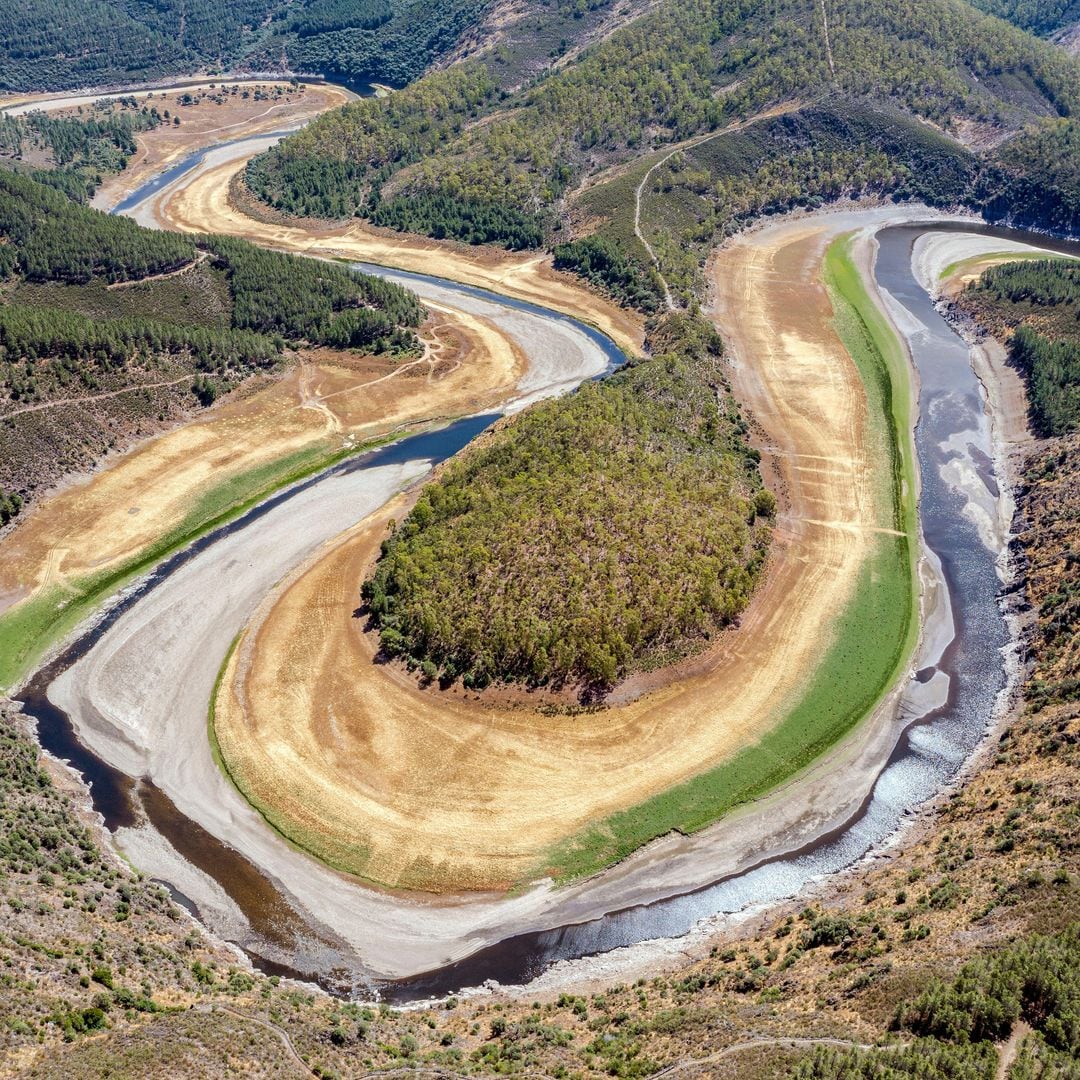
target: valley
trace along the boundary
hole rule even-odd
[[[819,663],[819,638],[805,635],[805,625],[817,618],[823,627],[839,606],[850,604],[857,611],[858,597],[841,595],[834,591],[858,575],[857,570],[884,543],[887,550],[897,519],[889,501],[888,488],[875,488],[870,477],[882,475],[880,466],[858,465],[859,458],[850,458],[856,446],[874,446],[866,430],[867,417],[837,409],[844,401],[852,410],[866,392],[858,369],[831,328],[832,307],[822,286],[823,258],[829,241],[860,227],[866,231],[857,256],[856,265],[868,266],[873,244],[873,233],[890,221],[903,221],[903,216],[888,210],[862,217],[842,215],[824,216],[818,222],[808,218],[805,224],[796,220],[776,231],[751,234],[743,246],[735,246],[721,256],[714,273],[734,299],[726,303],[718,301],[718,308],[740,312],[741,317],[721,325],[737,356],[755,356],[753,368],[736,362],[735,376],[739,394],[752,403],[755,418],[765,434],[759,436],[767,447],[785,447],[783,452],[773,449],[772,483],[783,495],[779,541],[784,545],[781,565],[791,567],[792,579],[771,575],[764,591],[758,594],[737,635],[738,652],[725,655],[724,646],[703,665],[698,662],[688,671],[689,680],[666,689],[650,687],[648,678],[635,692],[654,692],[639,699],[661,748],[664,743],[662,726],[654,724],[659,693],[682,725],[697,710],[702,717],[702,732],[737,733],[738,738],[747,739],[746,720],[739,721],[739,708],[745,709],[743,716],[771,716],[764,702],[775,701],[777,709],[786,699],[793,703],[807,700],[804,674]],[[807,830],[825,832],[829,823],[843,821],[865,797],[875,772],[868,764],[875,759],[884,763],[899,732],[894,720],[899,701],[894,697],[883,703],[877,725],[863,725],[854,740],[842,743],[794,786],[786,785],[778,795],[754,804],[751,812],[737,813],[726,828],[703,835],[699,850],[691,839],[674,844],[665,841],[651,848],[639,860],[621,864],[608,887],[603,886],[603,879],[574,889],[592,897],[589,903],[612,911],[632,895],[637,902],[652,894],[672,892],[672,885],[680,880],[684,889],[707,867],[709,876],[720,877],[717,856],[722,850],[732,871],[753,861],[753,854],[763,849],[781,851],[785,845],[797,847],[796,839],[808,836]],[[287,739],[329,737],[329,731],[321,725],[307,726],[289,721],[276,734],[255,739],[231,734],[235,724],[244,722],[242,713],[234,714],[236,706],[229,698],[233,670],[243,670],[248,681],[241,698],[250,710],[259,699],[251,694],[268,692],[261,689],[266,677],[260,675],[255,656],[245,651],[252,636],[274,635],[286,650],[295,642],[308,657],[314,642],[321,642],[321,637],[312,638],[305,621],[312,606],[308,592],[295,590],[314,590],[312,596],[329,597],[335,588],[359,576],[364,560],[370,560],[372,544],[378,542],[381,527],[379,517],[360,523],[354,539],[346,533],[344,542],[335,541],[327,554],[316,551],[309,563],[302,562],[293,574],[286,576],[285,591],[280,598],[273,590],[256,617],[257,631],[251,631],[238,648],[230,651],[231,634],[224,625],[217,653],[223,659],[230,652],[230,663],[214,715],[215,734],[220,745],[225,742],[223,753],[232,770],[239,753],[244,764],[240,774],[241,786],[287,834],[296,827],[279,815],[283,775],[277,771],[274,756],[248,764],[250,754],[273,748],[280,762],[322,761],[322,751],[317,751],[315,743],[287,750],[280,740],[287,731]],[[537,727],[534,718],[525,729],[512,710],[506,714],[507,736],[528,737],[531,741],[529,752],[507,755],[505,744],[491,743],[491,714],[485,710],[478,719],[491,746],[488,751],[494,770],[486,775],[477,772],[482,759],[476,738],[466,741],[472,747],[464,776],[490,799],[493,783],[503,784],[516,812],[492,814],[489,808],[478,807],[474,825],[451,820],[444,824],[447,831],[439,835],[440,819],[445,817],[445,803],[440,798],[431,804],[431,818],[423,829],[415,828],[417,808],[414,795],[407,832],[393,832],[391,818],[379,827],[386,830],[386,849],[413,866],[437,866],[450,850],[447,845],[452,835],[457,845],[463,835],[473,837],[478,851],[500,851],[494,875],[490,869],[483,872],[487,877],[475,877],[475,869],[456,880],[469,882],[471,886],[510,883],[543,856],[545,846],[556,843],[557,832],[545,844],[544,809],[549,798],[552,778],[569,768],[569,762],[578,758],[590,739],[588,728],[577,725],[585,742],[570,744],[571,756],[539,774],[545,779],[536,789],[537,809],[527,828],[522,828],[522,789],[513,787],[513,774],[507,772],[506,761],[516,757],[533,762],[539,747],[543,745],[544,727]],[[369,708],[377,700],[380,703],[370,715],[382,715],[397,698],[406,709],[410,699],[422,704],[426,713],[431,709],[431,694],[411,689],[385,667],[371,666],[366,654],[345,663],[335,654],[334,648],[354,649],[366,639],[357,636],[347,616],[352,612],[344,598],[329,607],[342,613],[343,618],[339,628],[317,646],[326,658],[326,669],[307,663],[290,666],[287,708],[297,708],[297,677],[310,679],[307,700],[312,701],[316,685],[322,686],[333,670],[369,671],[377,679],[384,681],[385,689],[342,683],[342,691],[350,696],[333,704],[330,715],[355,717],[358,709]],[[146,765],[134,766],[144,752],[135,749],[141,743],[145,748],[157,740],[148,734],[137,734],[128,721],[108,718],[120,716],[106,697],[99,697],[93,707],[96,733],[84,735],[100,750],[114,738],[106,732],[112,727],[124,734],[110,752],[113,762],[141,771]],[[184,206],[185,193],[197,186],[208,193],[211,190],[207,176],[217,176],[218,194],[202,196],[203,206],[229,206],[227,219],[238,233],[248,218],[230,204],[228,170],[195,169],[172,190],[167,189],[153,196],[159,207]],[[200,825],[211,825],[206,808],[233,797],[223,795],[218,774],[202,766],[204,781],[215,784],[212,799],[191,786],[190,774],[178,774],[176,781],[165,780],[166,773],[157,773],[157,780],[181,806],[199,807]],[[515,906],[522,910],[526,929],[548,905],[555,902],[559,907],[571,903],[579,918],[588,909],[573,901],[574,890],[558,892],[538,909],[535,890],[520,900],[509,900],[498,903],[504,920]],[[768,302],[775,306],[764,309],[755,321],[745,304],[759,295],[760,284],[777,278],[769,272],[771,260],[782,259],[787,266],[793,257],[800,259],[803,269],[790,277],[783,275],[777,281],[777,292]],[[814,310],[815,303],[820,313],[817,322],[800,322],[784,335],[781,351],[777,351],[774,369],[761,369],[759,358],[775,349],[773,329],[785,312]],[[319,822],[314,831],[300,834],[333,864],[343,857],[326,848],[326,826],[321,823],[340,820],[341,809],[322,812],[326,817],[310,817],[314,806],[305,798],[304,821],[310,830],[312,821]],[[865,684],[849,678],[853,699],[850,714],[843,714],[843,704],[837,702],[838,728],[842,732],[850,722],[847,716],[861,716],[867,706],[860,695],[868,693],[873,700],[889,683],[887,676],[884,685],[870,679],[882,677],[868,675]],[[401,733],[416,731],[418,753],[432,753],[432,760],[443,760],[446,754],[432,740],[444,725],[439,723],[417,727],[415,711],[402,713]],[[338,234],[330,238],[315,234],[320,250],[342,252],[340,245],[348,243],[350,253],[368,259],[386,257],[385,249],[365,247],[363,233]],[[533,849],[518,856],[520,871],[504,855],[508,842],[489,830],[496,821],[509,830],[506,837],[527,833],[538,838]],[[192,700],[192,747],[195,754],[199,740],[204,740],[197,702],[208,695],[217,675],[212,651],[201,679],[206,690],[195,694]],[[915,684],[905,692],[911,704],[905,706],[905,715],[910,716],[910,708],[930,709],[940,702],[941,684],[937,681]],[[476,901],[466,907],[456,902],[451,910],[458,912],[450,920],[444,910],[437,921],[451,926],[476,919],[490,920],[490,900]],[[342,891],[341,904],[365,903],[369,913],[365,921],[373,917],[391,921],[393,904],[380,901],[376,895],[352,889],[352,900]],[[148,659],[164,647],[150,639],[140,660],[119,659],[124,654],[107,652],[118,657],[107,662],[110,686],[123,663],[127,670],[140,673]],[[932,563],[923,562],[924,604],[937,609],[940,623],[943,598],[941,583],[936,584]],[[436,931],[434,923],[429,932],[432,936],[424,947],[428,952],[417,952],[417,971],[432,963],[422,957],[446,956],[449,947],[444,938],[445,929]],[[84,713],[95,692],[91,687],[102,686],[101,676],[92,674],[89,667],[78,685],[81,689],[63,691],[63,700],[70,706],[73,692],[82,696],[79,708]],[[132,851],[139,850],[143,860],[152,859],[162,873],[176,862],[174,856],[168,856],[163,863],[160,845],[150,845],[146,839],[131,836]],[[746,678],[748,658],[761,663],[761,671],[766,674],[782,664],[777,658],[783,656],[786,681],[777,683],[774,676],[762,679],[756,686]],[[765,426],[782,401],[784,409],[797,410],[801,394],[817,395],[806,398],[803,443],[797,442],[797,414],[794,410],[780,415]],[[672,819],[661,817],[658,822],[651,807],[637,814],[646,829],[655,829],[656,833],[664,833]],[[722,726],[710,721],[706,703],[711,700],[726,700]],[[460,731],[462,725],[470,722],[470,709],[463,702],[458,706],[451,730]],[[299,250],[312,239],[302,237],[294,226],[292,231],[277,235]],[[700,771],[702,739],[686,740],[694,764],[689,768]],[[327,793],[327,776],[299,780],[298,791],[310,790],[312,785]],[[835,445],[822,444],[823,417],[836,424]],[[603,805],[583,806],[578,820],[586,822],[604,814]],[[261,790],[275,794],[262,797],[244,784],[252,782],[245,778],[258,776],[265,787]],[[274,876],[279,879],[284,872],[283,847],[273,856]],[[548,719],[549,731],[566,731],[567,719],[556,715]],[[430,773],[418,760],[417,766],[403,771],[402,776],[426,777]],[[889,421],[880,413],[876,422],[879,439],[886,440]],[[321,879],[319,907],[325,912],[329,879]],[[933,631],[926,647],[941,650],[942,630]],[[266,239],[264,229],[273,228],[254,221],[249,234]],[[822,381],[823,369],[847,373],[837,381]],[[849,630],[856,638],[865,638],[866,629],[855,619]],[[612,747],[628,747],[632,741],[625,737],[625,729],[611,742]],[[341,574],[342,560],[358,560],[357,571]],[[819,578],[806,577],[805,565],[820,565],[823,572]],[[328,720],[341,754],[340,721]],[[655,886],[646,884],[658,865],[664,867],[664,879],[658,879]],[[408,909],[410,936],[415,941],[416,909]],[[632,723],[634,703],[616,707],[628,717],[622,723]],[[842,663],[851,664],[849,647],[838,641],[837,655],[848,656]],[[804,669],[790,662],[802,647],[806,658]],[[279,705],[269,705],[267,715],[290,716]],[[229,843],[236,845],[235,816],[230,816]],[[416,848],[418,838],[432,834],[429,849]],[[667,788],[672,784],[663,777],[649,776],[649,782]],[[436,878],[403,879],[430,888]],[[301,891],[299,907],[312,915],[313,901],[303,902]],[[290,856],[298,869],[311,865],[302,857]],[[723,769],[711,782],[718,783],[721,794],[725,783]],[[837,511],[843,504],[852,507],[847,521]],[[115,640],[119,645],[128,641],[128,635],[118,630]],[[516,783],[528,782],[535,772],[531,767]],[[389,951],[400,958],[401,942],[389,946]],[[737,680],[740,695],[733,704],[730,696]],[[173,700],[167,683],[163,684],[163,700]],[[343,779],[350,772],[347,755],[343,757]],[[468,807],[468,797],[461,794],[457,801],[463,809]],[[364,946],[370,963],[375,956],[368,941]],[[402,513],[400,504],[384,512],[398,516]],[[290,566],[269,570],[271,580]],[[460,866],[470,866],[467,860],[476,856],[458,856]],[[383,744],[389,738],[385,731],[373,742]],[[782,290],[801,289],[796,303],[790,293]],[[257,820],[252,820],[252,830],[266,830]],[[203,641],[201,634],[185,634],[192,641]],[[599,767],[587,758],[586,773]],[[821,515],[822,504],[831,507],[829,517]],[[837,567],[849,565],[850,573],[836,573]],[[345,796],[351,806],[356,806],[356,794]],[[346,926],[356,915],[334,921]],[[733,689],[719,690],[725,677]],[[394,804],[404,795],[384,796]],[[392,941],[392,921],[387,923],[388,940]],[[401,750],[401,735],[393,737],[392,741]],[[650,772],[656,772],[657,758],[649,763]],[[720,741],[719,754],[731,754]],[[571,779],[568,791],[581,787]],[[701,805],[695,791],[691,805]],[[279,630],[274,618],[286,619]],[[640,825],[630,825],[629,838]],[[465,273],[474,273],[467,259]],[[217,229],[220,221],[204,222]],[[773,380],[782,380],[773,384],[767,381],[766,371]],[[401,884],[402,878],[390,878],[391,883]],[[672,808],[663,808],[660,813],[672,814]],[[387,870],[375,875],[386,880]],[[632,801],[635,789],[627,788]],[[371,836],[368,825],[362,835]],[[860,513],[869,513],[869,518],[859,518]],[[850,460],[843,471],[837,467]],[[793,362],[802,357],[802,367]],[[766,723],[764,731],[777,722]],[[301,878],[294,878],[294,890]],[[827,493],[819,485],[828,484]],[[161,600],[171,610],[169,600]],[[855,776],[863,778],[852,785]],[[219,616],[204,615],[218,621]],[[187,888],[195,889],[190,879]],[[632,745],[640,746],[640,737]],[[796,557],[793,552],[806,552]]]
[[[0,1074],[44,1076],[510,1074],[568,1077],[1068,1077],[1075,1065],[1077,635],[1074,459],[1077,422],[1074,63],[1066,8],[980,3],[1012,27],[957,0],[921,0],[903,18],[863,3],[782,1],[766,13],[719,0],[666,0],[660,5],[454,4],[410,38],[414,8],[396,0],[363,18],[305,3],[232,33],[234,67],[186,65],[220,17],[193,7],[192,43],[170,52],[168,12],[126,11],[156,42],[148,70],[178,82],[75,95],[75,71],[115,69],[115,47],[55,59],[37,84],[0,48],[0,85],[14,85],[0,136],[0,513],[0,712],[0,895]],[[279,52],[362,84],[383,76],[399,90],[244,76],[244,63]]]

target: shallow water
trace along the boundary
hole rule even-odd
[[[999,602],[998,552],[983,543],[971,508],[998,498],[988,419],[966,347],[938,314],[911,272],[911,249],[916,238],[935,227],[902,227],[881,232],[877,281],[921,326],[909,339],[920,378],[920,420],[914,435],[922,474],[921,519],[927,545],[940,559],[952,604],[957,634],[935,667],[918,672],[917,686],[941,671],[951,680],[947,702],[924,716],[912,708],[901,714],[912,718],[864,804],[849,821],[806,847],[677,897],[613,913],[593,921],[512,937],[435,972],[374,987],[388,1000],[404,1001],[445,993],[492,979],[505,983],[526,982],[557,960],[584,956],[649,939],[682,935],[701,919],[789,897],[813,880],[851,865],[891,835],[903,817],[942,789],[975,748],[990,722],[1004,679],[1002,650],[1009,642]],[[259,965],[272,972],[316,979],[331,989],[347,992],[364,983],[351,956],[298,920],[271,882],[249,862],[179,814],[164,795],[146,783],[137,784],[99,760],[76,741],[68,719],[44,695],[53,678],[91,648],[108,626],[158,582],[228,531],[251,527],[265,511],[291,498],[289,490],[171,559],[35,678],[26,691],[27,711],[38,718],[42,745],[85,772],[95,804],[113,830],[145,814],[176,849],[223,884],[250,923],[254,937],[240,941]],[[492,418],[481,416],[431,435],[417,436],[336,468],[361,469],[374,462],[444,459],[472,439]],[[481,290],[394,272],[394,276],[491,298]],[[587,327],[591,339],[602,341],[613,366],[623,358],[614,345]],[[497,302],[547,317],[566,318],[499,296]],[[987,229],[995,235],[1031,240],[1025,233]],[[322,482],[317,476],[300,487]]]

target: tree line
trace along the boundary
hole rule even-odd
[[[866,1050],[820,1047],[791,1074],[799,1080],[865,1080],[869,1078],[979,1080],[993,1074],[999,1062],[998,1047],[1022,1020],[1035,1032],[1015,1061],[1009,1077],[1072,1076],[1080,1049],[1080,930],[1074,922],[1057,934],[1033,934],[998,947],[992,953],[967,962],[952,980],[935,979],[926,989],[898,1007],[893,1020],[894,1031],[916,1038],[910,1043]]]
[[[396,200],[414,200],[418,206],[503,207],[549,226],[565,193],[583,174],[719,127],[786,100],[841,95],[884,101],[948,129],[959,118],[994,124],[1014,123],[1016,115],[1047,110],[1066,116],[1080,107],[1080,73],[1070,58],[1019,30],[946,0],[920,0],[901,9],[866,0],[836,0],[828,5],[833,66],[826,52],[819,4],[810,0],[780,0],[764,7],[745,0],[669,0],[654,12],[634,20],[586,52],[575,62],[507,95],[494,93],[495,81],[482,63],[429,75],[389,101],[361,102],[318,120],[253,163],[247,172],[252,189],[278,207],[294,213],[373,216],[384,202],[394,207],[387,219],[465,239],[482,235],[469,215],[420,212],[408,219]],[[481,91],[471,98],[450,91],[452,79],[461,90],[470,82]],[[487,117],[483,124],[461,122],[475,114]]]
[[[1022,373],[1027,383],[1032,426],[1040,437],[1062,436],[1080,429],[1080,264],[1073,260],[1047,259],[1012,262],[988,269],[977,282],[972,283],[958,300],[958,306],[990,332],[1008,338],[1009,361]]]
[[[37,361],[54,362],[77,374],[87,390],[96,389],[96,373],[171,354],[190,356],[199,371],[220,371],[228,367],[250,369],[267,366],[282,354],[284,339],[242,330],[216,330],[204,327],[128,318],[102,320],[55,308],[41,308],[15,304],[0,305],[0,364],[5,366],[10,397],[17,402],[22,397],[17,364],[39,375]]]
[[[425,311],[417,296],[398,284],[331,262],[296,257],[270,251],[241,240],[213,235],[200,242],[214,255],[214,261],[227,275],[233,300],[233,327],[281,335],[288,340],[378,352],[401,351],[417,348],[418,342],[412,330],[424,321]]]
[[[139,106],[133,97],[99,109],[95,107],[89,116],[55,117],[43,112],[35,112],[22,116],[0,115],[0,157],[17,163],[30,151],[43,151],[51,157],[50,183],[78,201],[86,201],[100,185],[104,175],[121,172],[136,149],[135,135],[159,126],[164,120],[155,107]]]
[[[111,282],[126,281],[175,270],[193,260],[196,248],[192,240],[179,234],[145,229],[126,218],[104,214],[76,205],[62,193],[23,174],[0,168],[0,233],[7,256],[0,255],[0,270],[15,271],[29,280],[80,283],[99,277]]]

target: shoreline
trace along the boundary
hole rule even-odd
[[[666,882],[665,886],[661,891],[663,895],[679,894],[685,892],[688,884],[692,887],[693,882],[684,875],[691,873],[685,863],[685,858],[679,857],[681,853],[672,850],[672,839],[678,846],[679,838],[670,838],[656,842],[647,853],[650,862],[654,865],[663,863]],[[534,895],[523,897],[506,902],[518,907],[524,902],[526,908],[533,906],[536,899]],[[775,818],[775,807],[758,805],[754,808],[767,817]],[[597,903],[590,901],[589,906],[594,911],[606,908],[610,909],[610,902],[606,905],[601,897],[597,897]],[[728,841],[722,838],[717,838],[714,843],[719,845],[718,851],[730,854]],[[341,925],[350,923],[349,918],[342,911],[341,918],[334,918],[335,925]],[[790,793],[786,789],[775,794],[778,802],[785,801]],[[833,798],[826,799],[829,806],[829,818],[834,817],[835,805]],[[583,918],[587,918],[586,909],[582,907],[577,915],[572,916],[576,922]],[[632,899],[626,895],[624,890],[624,899],[628,902],[636,902],[645,899],[640,894]],[[748,835],[747,828],[752,829],[752,822],[749,826],[745,821],[740,823],[743,835]],[[620,877],[625,873],[627,867],[623,866],[612,875],[613,879]],[[443,908],[444,915],[447,911],[460,911],[460,906],[452,902],[450,908]],[[756,850],[756,857],[751,858],[750,862],[757,862],[763,853],[759,846]],[[559,901],[566,901],[570,898],[565,890],[560,890]],[[716,847],[712,856],[707,854],[702,857],[709,859],[710,863],[715,864]],[[675,863],[681,862],[683,866],[681,877]],[[778,845],[783,850],[790,850],[790,843]],[[819,827],[818,832],[824,818],[820,818],[814,823]],[[650,900],[656,895],[655,889],[650,889]],[[613,880],[608,887],[614,889],[618,883]],[[731,866],[732,872],[738,872],[738,864]],[[858,770],[865,773],[866,769]],[[745,866],[745,862],[738,860]],[[412,912],[415,916],[415,907]],[[465,952],[472,951],[466,948]],[[721,857],[721,862],[726,861]],[[686,856],[684,851],[681,855]]]

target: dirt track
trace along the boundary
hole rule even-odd
[[[324,448],[327,452],[377,436],[402,424],[438,416],[475,412],[507,398],[525,371],[523,355],[516,343],[481,316],[445,309],[438,311],[427,333],[437,351],[431,362],[418,365],[344,356],[336,363],[305,364],[263,390],[216,409],[203,418],[141,444],[92,475],[69,483],[65,489],[35,507],[4,542],[4,557],[0,564],[0,594],[9,604],[29,596],[45,584],[56,585],[124,562],[179,525],[204,493],[232,478],[294,453]]]
[[[728,635],[700,674],[594,718],[544,717],[529,710],[482,708],[416,686],[393,669],[372,663],[373,639],[360,633],[353,614],[357,589],[384,533],[385,514],[370,520],[294,577],[263,608],[237,651],[217,707],[217,736],[234,779],[286,834],[327,858],[383,884],[441,891],[502,887],[536,870],[548,846],[612,812],[625,809],[727,758],[777,722],[813,671],[871,547],[872,536],[891,519],[879,494],[877,442],[866,429],[865,399],[859,375],[831,326],[832,310],[819,278],[825,240],[837,230],[822,219],[756,233],[727,247],[714,264],[718,320],[737,356],[736,389],[764,426],[785,497],[770,574],[737,631]]]

